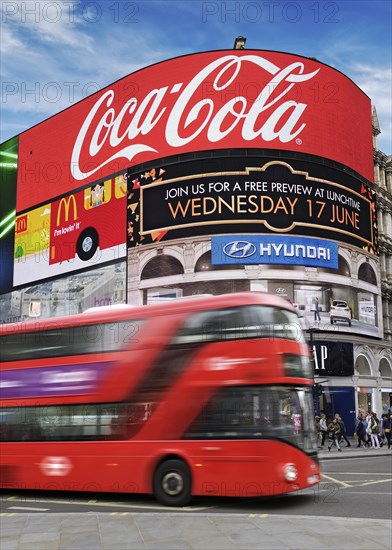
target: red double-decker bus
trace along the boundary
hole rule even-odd
[[[164,505],[184,506],[193,495],[246,496],[276,495],[312,486],[320,480],[315,433],[309,353],[295,309],[282,298],[263,293],[243,293],[177,300],[163,304],[92,311],[76,316],[2,326],[0,335],[1,363],[1,482],[3,487],[19,489],[151,493]]]

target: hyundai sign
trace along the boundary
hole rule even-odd
[[[295,237],[264,235],[233,235],[231,236],[218,236],[212,237],[211,246],[212,265],[255,264],[284,264],[338,269],[338,247],[337,243],[325,240]]]

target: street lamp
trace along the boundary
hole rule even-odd
[[[239,36],[235,38],[233,49],[245,49],[246,38],[242,36]]]

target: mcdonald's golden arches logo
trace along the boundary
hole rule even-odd
[[[63,197],[60,201],[58,208],[56,225],[58,226],[60,225],[61,213],[64,207],[64,221],[67,222],[69,221],[69,216],[70,206],[72,202],[73,214],[73,222],[78,218],[77,211],[77,206],[75,197],[72,193],[69,197]]]
[[[16,219],[16,227],[15,231],[16,233],[20,233],[26,231],[27,229],[27,223],[28,219],[27,214],[21,216]]]

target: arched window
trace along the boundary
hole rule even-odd
[[[366,357],[362,355],[360,355],[357,359],[355,363],[355,371],[356,375],[370,377],[371,375],[371,371],[369,363]]]
[[[386,358],[382,358],[379,365],[380,376],[384,378],[391,378],[392,376],[392,368],[387,359]]]
[[[371,266],[367,263],[363,263],[359,268],[358,273],[358,279],[374,285],[376,285],[377,281],[375,273]]]
[[[149,261],[144,268],[141,275],[141,280],[151,279],[159,277],[165,277],[184,273],[183,267],[179,261],[175,258],[171,256],[167,255],[158,255]]]
[[[343,256],[339,255],[338,256],[338,269],[326,268],[319,268],[320,273],[321,272],[332,273],[347,276],[345,277],[349,277],[351,276],[349,264],[348,263]]]
[[[240,269],[244,269],[244,266],[239,264],[231,265],[224,265],[216,266],[211,264],[211,251],[208,251],[202,255],[197,261],[195,267],[195,272],[208,271],[227,270]]]
[[[338,274],[350,277],[351,273],[350,272],[350,268],[348,263],[343,256],[339,255],[338,256]]]

